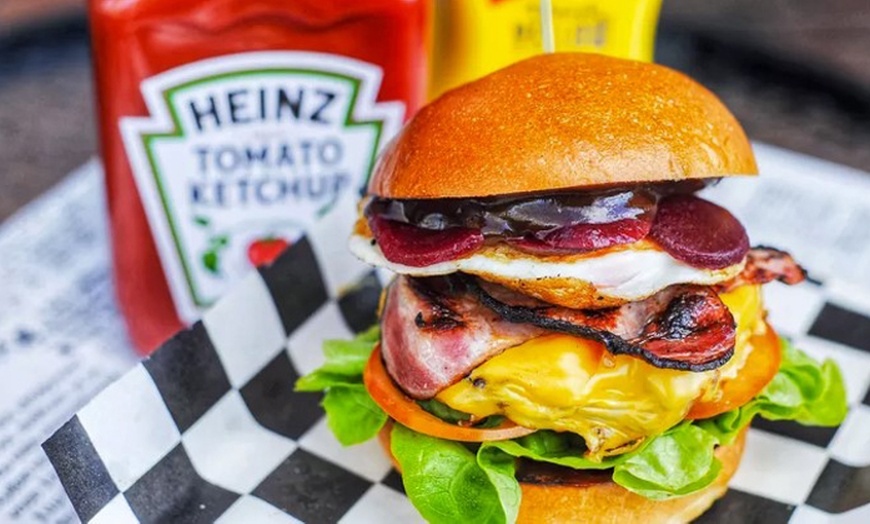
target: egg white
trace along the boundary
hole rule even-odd
[[[572,279],[589,283],[596,288],[597,292],[605,297],[628,301],[643,299],[673,284],[689,283],[703,285],[710,285],[730,279],[742,270],[743,262],[723,269],[713,270],[693,267],[675,259],[667,253],[657,248],[650,248],[649,244],[630,245],[621,250],[607,250],[598,255],[593,253],[580,257],[565,257],[561,260],[548,259],[518,252],[508,257],[484,249],[464,258],[442,262],[422,267],[413,267],[392,262],[385,258],[380,248],[367,236],[355,234],[350,239],[349,248],[354,255],[368,264],[385,268],[397,273],[421,277],[463,272],[477,275],[485,279],[490,275],[499,279],[514,279],[532,281],[549,278]]]

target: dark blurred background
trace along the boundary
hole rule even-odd
[[[658,34],[657,61],[689,73],[719,95],[736,114],[752,138],[870,171],[870,0],[665,0]],[[96,153],[91,76],[84,0],[0,0],[0,173],[3,185],[0,194],[0,221]]]

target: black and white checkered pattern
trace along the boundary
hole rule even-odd
[[[248,277],[191,329],[178,334],[150,358],[103,392],[43,445],[82,520],[98,523],[153,522],[347,522],[351,523],[418,522],[422,520],[403,494],[399,477],[374,441],[350,448],[341,448],[326,426],[318,394],[293,392],[294,380],[322,364],[321,344],[324,339],[348,337],[372,324],[380,290],[387,276],[358,262],[343,247],[354,220],[354,206],[346,205],[328,216],[272,266]],[[841,428],[807,428],[791,423],[755,422],[748,438],[746,456],[728,494],[703,517],[701,522],[870,522],[870,309],[833,288],[809,284],[796,287],[768,285],[767,298],[773,324],[815,357],[832,356],[842,365],[852,409]]]

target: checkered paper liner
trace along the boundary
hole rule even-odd
[[[400,479],[375,441],[348,448],[339,445],[326,426],[318,394],[293,392],[295,380],[322,364],[321,344],[324,339],[349,337],[373,324],[380,291],[391,275],[368,268],[347,252],[345,244],[356,215],[349,201],[321,221],[272,265],[247,277],[190,329],[177,334],[153,355],[103,392],[43,444],[81,520],[97,523],[152,522],[344,522],[353,523],[418,522],[422,520],[403,493]],[[870,313],[837,303],[820,283],[789,288],[775,283],[765,291],[774,324],[814,357],[831,356],[839,362],[846,378],[851,411],[840,428],[808,428],[792,423],[757,420],[749,433],[746,455],[729,492],[700,521],[707,522],[870,522]]]

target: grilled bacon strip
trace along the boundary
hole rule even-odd
[[[532,324],[548,331],[564,333],[602,342],[611,354],[626,354],[638,357],[657,367],[701,372],[722,366],[731,358],[734,350],[736,327],[733,317],[727,307],[709,286],[679,285],[671,286],[646,299],[617,307],[601,310],[575,310],[543,303],[530,307],[525,297],[518,303],[505,302],[493,296],[474,280],[468,279],[468,287],[482,303],[508,321]],[[503,296],[513,292],[503,292]]]
[[[416,399],[428,399],[458,380],[483,362],[509,348],[540,335],[545,331],[533,325],[512,323],[503,319],[495,312],[485,307],[462,289],[452,289],[452,284],[461,285],[458,281],[441,277],[418,279],[399,275],[387,289],[382,319],[381,350],[388,373],[407,394]]]
[[[714,291],[707,287],[686,285],[672,286],[647,299],[604,310],[577,310],[551,305],[469,276],[454,274],[449,276],[420,279],[399,276],[388,289],[382,324],[382,352],[389,373],[408,394],[417,399],[431,398],[482,363],[505,350],[550,331],[561,332],[602,342],[611,353],[637,356],[658,367],[696,371],[703,371],[721,366],[733,356],[735,336],[734,319]]]
[[[763,284],[775,280],[794,285],[805,279],[805,272],[788,253],[769,247],[755,247],[749,251],[744,270],[730,281],[711,287],[688,285],[671,286],[646,299],[603,310],[576,310],[553,305],[469,276],[456,274],[422,279],[401,276],[389,287],[383,315],[382,351],[389,373],[408,394],[419,399],[430,398],[468,373],[477,366],[505,350],[550,331],[561,332],[602,342],[611,353],[634,355],[657,367],[696,371],[714,369],[726,363],[733,354],[736,330],[733,317],[717,295],[745,285]]]
[[[775,248],[764,246],[758,246],[751,249],[747,254],[746,263],[742,271],[732,279],[716,286],[717,292],[728,292],[745,285],[761,285],[777,280],[788,285],[795,285],[805,280],[806,272],[792,257],[789,253]]]

